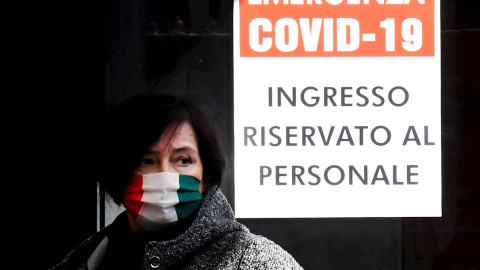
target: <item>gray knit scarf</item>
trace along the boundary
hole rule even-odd
[[[143,269],[273,269],[303,269],[289,253],[272,241],[264,237],[253,234],[243,225],[235,221],[233,212],[226,199],[218,187],[211,187],[205,192],[202,206],[190,226],[181,234],[173,239],[164,241],[154,240],[145,242],[143,257]],[[67,269],[79,269],[100,270],[98,267],[105,253],[108,242],[108,236],[111,224],[89,238],[69,253],[65,259],[50,270]]]

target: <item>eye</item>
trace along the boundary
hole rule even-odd
[[[150,166],[155,164],[154,160],[150,158],[142,158],[139,165],[142,166]]]
[[[147,174],[153,172],[154,169],[158,162],[158,160],[154,157],[145,156],[141,158],[136,169],[136,173],[139,174]]]
[[[192,162],[191,158],[187,156],[184,156],[177,158],[176,162],[178,165],[182,165],[183,166],[191,164]]]

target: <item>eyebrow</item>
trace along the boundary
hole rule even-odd
[[[193,148],[189,146],[183,146],[181,147],[172,149],[172,153],[177,154],[175,153],[186,152],[194,152],[198,153],[198,151]],[[147,150],[145,154],[157,154],[161,153],[159,151],[151,150]]]
[[[172,151],[172,153],[186,152],[186,151],[199,152],[197,151],[193,148],[189,146],[185,146],[178,148],[174,148]]]

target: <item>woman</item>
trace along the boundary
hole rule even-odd
[[[126,209],[112,223],[90,237],[69,253],[66,258],[51,269],[87,269],[91,270],[112,269],[303,269],[296,260],[277,244],[261,236],[252,234],[245,226],[235,221],[233,211],[219,188],[225,163],[225,159],[213,124],[198,108],[183,100],[167,95],[142,94],[130,98],[121,103],[106,114],[96,162],[100,173],[99,183],[115,202]]]

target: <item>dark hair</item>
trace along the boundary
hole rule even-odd
[[[166,128],[172,126],[177,127],[181,124],[187,122],[191,124],[195,133],[199,149],[199,153],[203,166],[203,173],[202,180],[206,185],[205,191],[209,186],[219,186],[221,182],[223,171],[226,165],[226,159],[216,131],[212,122],[202,111],[186,99],[164,94],[141,94],[128,98],[107,112],[101,127],[100,141],[98,147],[99,152],[96,158],[98,169],[100,173],[98,181],[101,187],[108,193],[115,203],[121,204],[124,192],[129,180],[144,154],[160,137]]]

